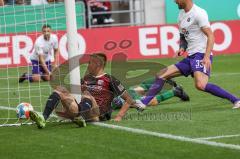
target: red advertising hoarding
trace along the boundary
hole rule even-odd
[[[112,54],[123,52],[128,56],[128,59],[167,58],[173,57],[174,53],[178,48],[179,33],[176,25],[155,25],[153,26],[123,27],[78,30],[78,38],[79,48],[78,53],[81,54],[104,51],[111,60]],[[24,66],[31,61],[29,61],[29,57],[31,54],[35,40],[40,33],[29,33],[25,34],[0,34],[0,67],[7,67]],[[240,19],[235,21],[213,22],[212,27],[215,37],[214,55],[223,54],[233,54],[240,53]],[[59,40],[60,56],[62,62],[68,58],[66,44],[67,40],[65,31],[58,31],[57,33]]]

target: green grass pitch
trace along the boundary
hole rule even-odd
[[[234,149],[227,147],[212,146],[207,144],[201,144],[194,142],[189,142],[159,137],[103,127],[94,125],[89,125],[85,128],[77,128],[77,126],[71,123],[48,123],[45,129],[40,130],[34,125],[28,125],[5,127],[0,127],[0,158],[3,159],[45,158],[43,159],[53,158],[62,159],[60,158],[109,159],[119,158],[126,159],[138,158],[141,159],[170,159],[183,158],[196,159],[209,158],[214,159],[239,158],[240,150]],[[190,78],[180,77],[175,80],[183,86],[190,96],[191,102],[182,102],[177,98],[173,98],[167,101],[163,102],[158,106],[149,108],[143,112],[143,114],[138,115],[135,109],[131,109],[125,119],[119,123],[111,121],[105,123],[136,129],[145,130],[149,132],[169,134],[176,136],[185,137],[192,139],[219,136],[223,136],[210,139],[206,139],[203,141],[222,143],[240,146],[240,110],[231,110],[232,104],[226,100],[221,99],[205,93],[197,91],[194,87],[193,80]],[[51,92],[48,82],[35,83],[29,84],[27,81],[22,84],[18,84],[17,77],[26,70],[26,68],[8,69],[0,68],[0,124],[13,124],[17,122],[14,109],[18,103],[26,101],[32,103],[36,111],[42,111],[44,107],[46,99]],[[214,57],[212,75],[209,81],[222,87],[240,97],[240,87],[239,83],[240,77],[240,54],[238,55],[223,55]],[[174,63],[180,59],[159,59],[157,60],[144,60],[149,61],[159,62],[166,65]],[[231,137],[227,135],[236,135]]]

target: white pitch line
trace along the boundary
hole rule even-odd
[[[169,139],[186,142],[194,143],[211,146],[216,147],[227,148],[229,149],[240,150],[240,145],[236,145],[230,144],[221,143],[210,141],[203,140],[199,139],[195,139],[182,136],[178,136],[170,134],[161,133],[144,130],[135,128],[132,128],[120,126],[110,124],[100,123],[96,123],[96,122],[92,124],[95,125],[108,128],[114,129],[121,130],[137,134],[141,134],[145,135],[154,136],[156,137]]]
[[[14,124],[6,124],[0,125],[0,127],[6,127],[15,126],[28,125],[32,125],[34,123],[16,123]]]
[[[14,124],[0,124],[0,127],[13,126],[29,125],[31,125],[34,123],[16,123]],[[16,111],[16,108],[10,107],[11,106],[8,107],[4,106],[0,106],[0,109],[5,110],[9,110]],[[57,115],[51,114],[50,117],[57,117]],[[38,113],[40,113],[39,111]]]
[[[114,129],[121,130],[137,134],[141,134],[146,135],[153,136],[161,138],[171,139],[173,140],[187,142],[199,144],[211,146],[216,147],[226,148],[236,150],[240,150],[240,145],[236,145],[230,144],[220,143],[211,141],[207,141],[202,139],[196,139],[182,136],[178,136],[170,134],[154,132],[141,129],[125,127],[124,126],[120,126],[109,124],[97,122],[94,122],[93,125],[95,125],[108,128]],[[0,109],[4,109],[15,110],[14,108],[8,107],[0,106]],[[19,126],[19,124],[8,124],[6,125],[13,126]],[[0,127],[2,126],[1,124]]]
[[[15,108],[3,106],[0,106],[0,109],[7,110],[14,110],[15,112],[16,108]]]
[[[218,136],[206,137],[196,138],[194,139],[207,140],[218,139],[225,138],[238,137],[240,136],[240,134],[235,134],[237,135],[224,135]]]

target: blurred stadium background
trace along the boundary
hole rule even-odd
[[[176,98],[162,103],[156,107],[150,108],[142,114],[137,114],[136,110],[131,110],[124,120],[120,123],[108,122],[104,125],[90,125],[83,129],[77,129],[75,125],[67,123],[51,123],[44,129],[40,131],[35,126],[23,125],[19,127],[5,127],[11,125],[21,125],[30,121],[20,121],[16,118],[15,107],[22,102],[30,102],[36,111],[42,111],[46,100],[52,89],[48,82],[18,84],[18,77],[24,72],[31,70],[29,58],[36,38],[41,34],[41,26],[46,23],[50,24],[59,39],[60,59],[62,63],[68,59],[66,32],[66,18],[64,1],[58,0],[49,0],[48,4],[38,5],[31,4],[31,0],[7,0],[4,6],[0,6],[0,133],[0,158],[27,158],[31,157],[48,158],[143,158],[238,158],[240,151],[240,132],[239,120],[240,111],[231,109],[231,104],[227,101],[216,98],[197,91],[193,87],[192,80],[183,78],[176,79],[186,90],[190,95],[191,101],[187,103],[180,102]],[[100,11],[90,7],[90,1],[76,0],[76,15],[78,32],[79,54],[88,54],[101,51],[105,52],[110,60],[118,53],[124,53],[130,61],[159,63],[166,65],[174,63],[182,58],[173,58],[173,54],[178,48],[179,33],[176,22],[178,13],[177,5],[171,0],[101,0],[106,7]],[[211,81],[217,83],[240,97],[240,87],[239,83],[240,75],[240,0],[194,0],[194,2],[208,12],[216,40],[213,52],[215,56]],[[119,73],[123,69],[134,72],[131,68],[121,67]],[[111,67],[110,62],[106,70],[111,74]],[[81,65],[81,72],[85,71],[86,65]]]

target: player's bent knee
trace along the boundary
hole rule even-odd
[[[63,93],[61,94],[69,94],[69,92],[65,87],[61,86],[57,86],[55,89],[55,91],[59,93],[59,94]]]
[[[42,76],[42,80],[45,81],[50,81],[50,76]]]
[[[204,91],[205,89],[206,84],[205,84],[202,82],[196,82],[195,85],[196,89],[201,90],[199,91]]]
[[[40,82],[41,81],[40,74],[39,76],[37,75],[32,75],[32,78],[33,82]]]
[[[99,121],[99,114],[100,116],[99,108],[98,106],[94,106],[92,99],[85,96],[84,99],[83,97],[79,105],[80,106],[79,110],[80,108],[80,115],[87,121],[92,122]]]
[[[78,114],[78,107],[73,105],[69,106],[69,111],[73,117],[77,116]]]
[[[42,78],[43,81],[50,81],[50,78]]]
[[[74,99],[70,98],[66,98],[61,100],[66,113],[69,115],[67,116],[74,117],[78,115],[78,106]]]

